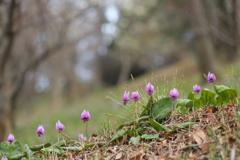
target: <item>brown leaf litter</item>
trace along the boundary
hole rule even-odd
[[[189,159],[193,160],[202,159],[206,160],[210,158],[209,152],[214,151],[214,154],[223,158],[229,157],[227,159],[237,156],[237,152],[239,149],[235,143],[237,143],[236,132],[237,134],[239,124],[236,121],[236,115],[238,107],[234,103],[225,107],[221,107],[211,106],[206,109],[200,109],[183,116],[177,114],[174,118],[174,125],[177,124],[192,121],[199,122],[189,128],[178,128],[176,132],[172,133],[162,132],[163,131],[158,132],[159,137],[151,140],[142,139],[137,145],[132,145],[129,140],[130,136],[125,136],[120,142],[108,143],[110,141],[101,137],[102,136],[91,137],[90,142],[105,142],[105,145],[96,145],[81,151],[72,152],[68,159],[90,159],[123,160],[127,159],[134,160],[156,160],[179,159]],[[172,124],[162,124],[168,127],[174,126]],[[220,148],[225,146],[225,150]],[[152,132],[148,131],[146,132],[149,134]]]

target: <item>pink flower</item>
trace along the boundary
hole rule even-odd
[[[66,128],[65,127],[60,121],[59,119],[58,122],[56,124],[56,129],[61,132],[62,131]]]
[[[37,133],[39,137],[44,134],[45,131],[42,125],[41,125],[37,128],[36,133]]]
[[[140,96],[138,92],[138,91],[134,92],[132,94],[132,100],[136,101],[140,100]]]
[[[196,85],[193,86],[193,91],[197,93],[200,93],[201,91],[201,87],[196,84]]]
[[[85,138],[83,134],[79,134],[78,138],[80,142],[81,141],[86,141],[87,140],[86,136]]]
[[[179,97],[179,94],[177,89],[175,88],[171,90],[169,95],[171,99],[175,100],[176,99]]]
[[[90,120],[91,117],[89,112],[85,110],[84,110],[81,115],[81,118],[84,122],[85,124],[85,122]]]
[[[207,78],[208,82],[212,83],[217,80],[216,79],[216,78],[214,74],[209,72]]]
[[[13,134],[9,134],[8,139],[7,137],[8,142],[12,143],[13,142],[15,141],[14,135]]]
[[[128,91],[129,92],[125,91],[122,97],[122,99],[124,103],[125,106],[127,102],[128,103],[130,100],[129,96],[130,92]]]
[[[149,82],[146,87],[145,90],[146,93],[150,95],[153,94],[154,94],[154,86],[149,83],[151,82]]]

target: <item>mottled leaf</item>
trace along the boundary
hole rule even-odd
[[[197,122],[184,122],[186,123],[181,123],[173,126],[173,131],[174,131],[178,128],[187,128],[195,124],[197,124]]]
[[[173,109],[172,99],[170,98],[164,98],[162,99],[161,99],[153,104],[152,109],[152,113],[153,119],[159,121],[165,118],[169,115],[170,115]]]
[[[44,145],[44,148],[50,147],[52,145],[49,143],[47,143],[43,145],[44,144],[42,144],[30,146],[30,149],[33,151],[40,151],[43,147]]]
[[[135,145],[140,141],[140,136],[136,136],[138,137],[131,137],[130,142]]]
[[[122,137],[125,133],[126,135],[126,130],[123,130],[119,131],[117,134],[116,133],[110,141],[111,142],[115,140],[120,137]]]
[[[157,131],[162,131],[171,132],[172,130],[168,128],[163,125],[162,125],[154,120],[150,118],[149,119],[150,125]]]
[[[23,154],[21,146],[18,141],[14,141],[14,142],[10,144],[9,142],[4,142],[0,143],[0,155],[3,155],[7,157],[11,157],[10,156],[11,153],[11,156],[20,155],[18,154]]]
[[[159,134],[149,135],[151,134],[145,134],[140,137],[146,139],[152,139],[160,137],[159,136]]]

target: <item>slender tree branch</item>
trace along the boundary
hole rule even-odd
[[[2,57],[1,55],[0,64],[0,81],[1,83],[1,78],[3,75],[4,67],[11,54],[12,45],[13,47],[14,37],[15,39],[14,34],[13,28],[14,18],[14,13],[16,4],[15,0],[12,0],[10,6],[8,16],[8,20],[5,30],[5,36],[7,37],[8,41],[8,43],[4,51]]]

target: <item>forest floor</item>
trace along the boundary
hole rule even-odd
[[[158,137],[147,140],[142,138],[136,145],[130,144],[130,136],[126,135],[117,139],[113,142],[109,143],[110,140],[97,135],[92,136],[89,140],[90,143],[95,143],[96,145],[87,148],[81,151],[67,151],[59,157],[57,155],[48,158],[51,159],[65,158],[70,159],[104,159],[108,160],[113,159],[119,160],[130,159],[156,160],[163,159],[161,160],[174,159],[193,159],[191,160],[200,159],[204,160],[211,159],[228,159],[232,160],[235,158],[240,160],[240,135],[239,128],[240,130],[239,107],[232,103],[225,107],[221,107],[211,106],[205,109],[199,109],[184,116],[178,115],[174,115],[174,121],[167,121],[164,125],[169,128],[176,124],[187,122],[191,119],[198,123],[196,123],[190,128],[179,128],[173,133],[169,133],[162,131],[158,132]],[[79,143],[72,143],[68,146],[79,146]],[[150,130],[146,130],[146,134],[155,134]]]
[[[189,59],[180,62],[145,75],[135,79],[131,82],[119,86],[100,90],[88,96],[79,99],[73,102],[67,100],[60,108],[50,107],[52,102],[48,99],[43,101],[41,98],[35,102],[37,106],[29,111],[19,110],[17,129],[14,134],[21,144],[29,144],[29,147],[42,141],[36,137],[35,130],[39,124],[43,124],[46,130],[46,134],[43,141],[52,143],[57,141],[56,130],[54,130],[55,123],[59,120],[66,126],[65,132],[68,136],[69,140],[66,145],[66,141],[60,145],[72,148],[60,154],[50,154],[46,159],[144,159],[151,159],[149,160],[161,159],[230,159],[230,156],[240,159],[240,152],[239,148],[240,144],[239,119],[239,106],[233,102],[224,107],[215,105],[211,105],[183,115],[179,113],[168,119],[162,123],[167,129],[172,129],[174,125],[191,121],[197,123],[189,127],[178,128],[173,132],[158,131],[156,138],[156,133],[151,130],[146,130],[144,134],[155,136],[148,139],[140,137],[139,143],[133,144],[130,141],[132,135],[123,135],[112,141],[111,140],[116,134],[116,127],[123,123],[132,119],[132,112],[122,107],[121,97],[125,90],[144,92],[145,85],[149,82],[157,86],[156,88],[157,92],[162,94],[167,97],[171,88],[178,87],[181,97],[186,97],[194,84],[201,84],[201,80],[203,76],[197,73],[197,66],[195,60]],[[84,127],[79,118],[83,109],[89,110],[91,114],[91,121],[89,121],[89,132],[91,135],[87,143],[79,143],[77,134],[84,132]],[[231,67],[220,68],[222,77],[217,83],[220,84],[229,84],[229,77],[233,76]],[[240,69],[240,65],[236,64],[234,71],[239,77]],[[134,125],[125,126],[126,130],[133,129]],[[231,82],[230,87],[235,86]],[[211,87],[204,84],[203,87]],[[36,158],[41,155],[35,155]],[[125,119],[120,117],[128,117]]]

